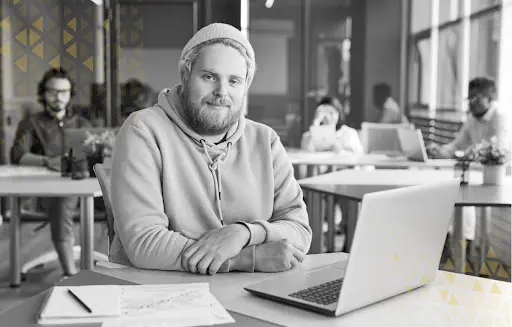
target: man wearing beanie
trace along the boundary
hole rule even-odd
[[[293,168],[277,134],[269,127],[246,119],[241,111],[256,69],[254,49],[240,31],[229,25],[216,23],[204,27],[194,35],[184,47],[179,63],[180,85],[161,91],[155,106],[135,112],[129,116],[121,128],[116,140],[111,179],[112,206],[115,219],[115,235],[110,248],[110,261],[146,269],[177,270],[205,274],[234,271],[249,271],[274,272],[288,270],[303,260],[311,244],[311,231],[301,189],[294,177]]]

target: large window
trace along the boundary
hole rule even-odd
[[[461,93],[461,82],[460,80],[461,74],[462,42],[460,25],[454,25],[439,31],[438,44],[438,52],[437,87],[437,94],[436,108],[459,108]]]
[[[470,79],[479,76],[484,76],[498,79],[499,65],[501,14],[506,1],[500,0],[410,0],[410,33],[409,78],[407,95],[408,99],[409,109],[422,108],[428,108],[432,113],[439,110],[446,110],[455,111],[466,110],[463,99],[467,96],[467,86]]]
[[[497,73],[498,59],[500,40],[500,12],[496,12],[471,21],[470,36],[470,52],[469,57],[470,61],[469,70],[470,79],[477,76],[488,76],[496,79],[498,77]]]

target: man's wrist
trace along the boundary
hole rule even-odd
[[[238,221],[234,223],[235,226],[239,226],[242,228],[239,230],[243,231],[242,233],[247,237],[243,247],[245,248],[247,246],[251,243],[252,236],[252,232],[250,226],[246,223],[242,221]]]
[[[245,247],[238,255],[231,259],[230,271],[231,271],[254,272],[255,266],[255,246]]]

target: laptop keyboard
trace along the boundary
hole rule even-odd
[[[338,300],[342,284],[343,278],[339,278],[341,279],[337,279],[311,287],[289,294],[289,296],[316,303],[323,305],[328,305],[334,303]]]

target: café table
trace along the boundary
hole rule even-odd
[[[422,326],[451,327],[484,326],[512,326],[512,284],[478,277],[457,274],[438,270],[435,278],[430,284],[338,317],[330,317],[255,296],[244,290],[244,286],[271,278],[276,274],[292,275],[298,271],[309,272],[326,265],[348,260],[348,253],[331,253],[327,254],[308,255],[302,263],[292,270],[280,273],[223,273],[212,276],[177,272],[138,269],[131,267],[112,269],[97,266],[94,271],[84,271],[61,282],[60,286],[83,285],[100,285],[111,284],[124,285],[132,283],[146,285],[196,283],[209,283],[209,290],[229,312],[236,321],[232,326],[260,327],[267,326],[283,326],[348,327],[371,326],[416,327]],[[44,291],[26,300],[0,315],[0,322],[8,326],[30,327],[37,326],[35,316],[46,292]],[[87,326],[101,326],[97,324]]]
[[[0,197],[8,197],[10,201],[11,212],[10,231],[10,263],[11,287],[18,287],[21,281],[20,270],[20,236],[19,197],[63,197],[74,196],[79,197],[80,211],[80,231],[81,253],[80,268],[85,269],[93,269],[93,251],[94,197],[103,196],[97,178],[87,178],[79,180],[63,177],[59,173],[50,171],[41,167],[34,167],[3,165],[0,168]]]

